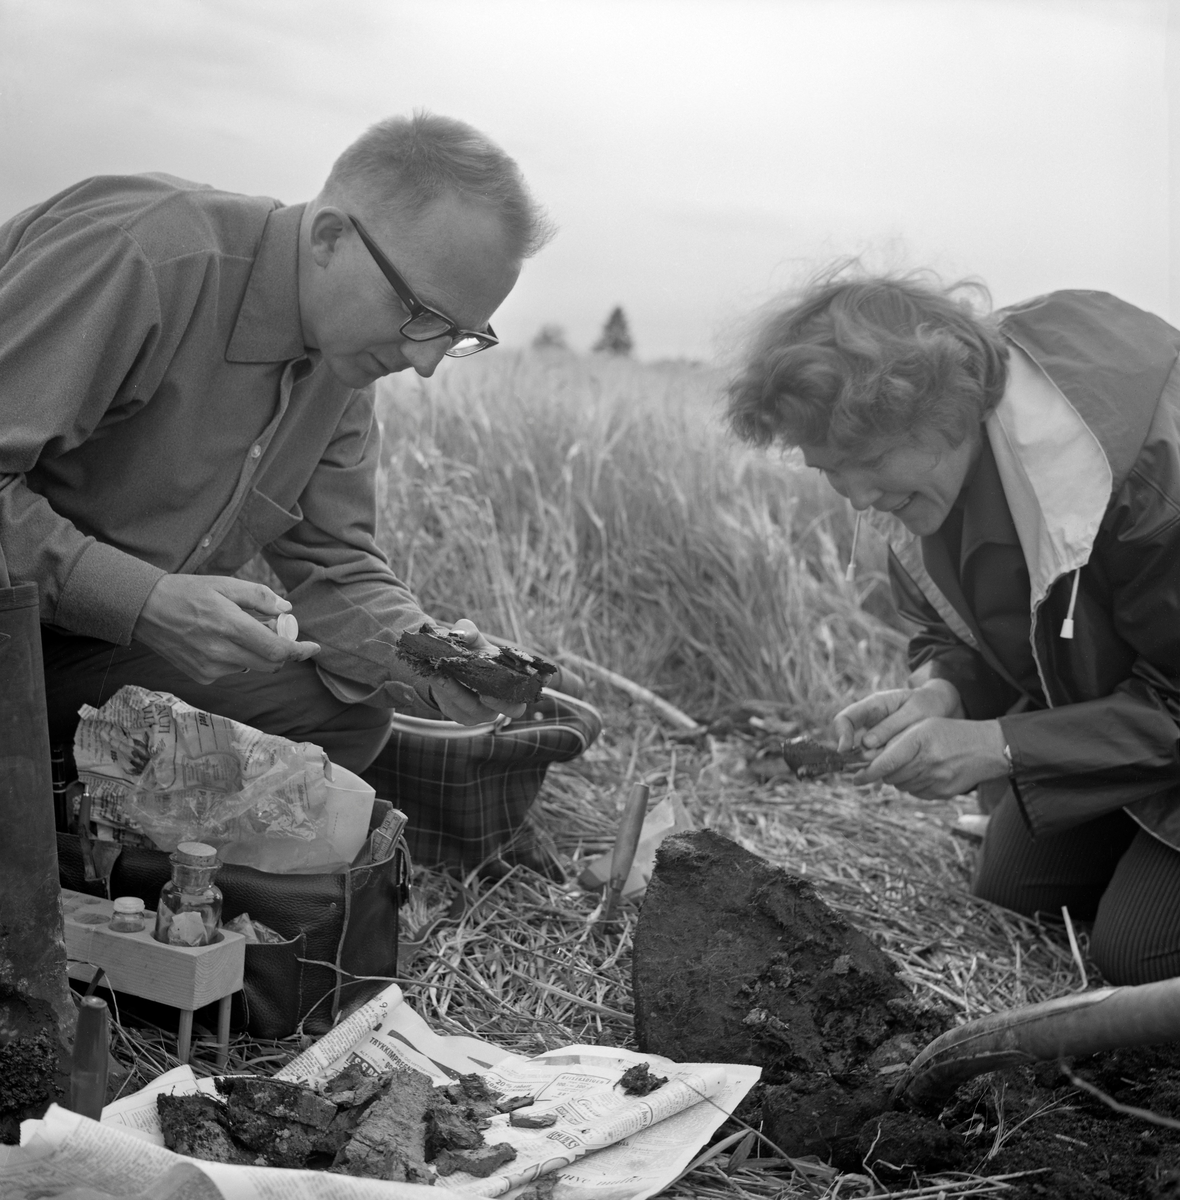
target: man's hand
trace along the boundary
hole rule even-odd
[[[481,696],[453,680],[433,676],[429,687],[435,702],[446,718],[465,725],[473,725],[494,720],[500,712],[515,719],[523,714],[526,706],[522,703],[510,704],[492,697]],[[461,635],[468,646],[477,652],[494,657],[498,652],[497,648],[481,634],[473,622],[462,618],[452,626],[451,632]]]
[[[165,575],[151,591],[136,623],[132,638],[156,652],[197,682],[205,685],[226,676],[249,670],[273,673],[290,661],[302,661],[319,653],[319,645],[309,641],[290,641],[271,631],[264,622],[291,610],[291,604],[264,585],[230,577],[194,575]]]
[[[834,719],[839,751],[845,752],[859,746],[873,752],[910,726],[930,718],[956,718],[964,716],[958,691],[948,680],[933,679],[915,689],[896,689],[875,693],[843,709]]]
[[[1007,775],[1008,765],[1004,752],[1004,736],[998,720],[976,721],[931,716],[909,726],[891,740],[867,767],[851,778],[853,785],[883,781],[922,799],[946,799],[966,792],[984,780]]]

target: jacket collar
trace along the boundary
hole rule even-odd
[[[1086,563],[1111,495],[1112,471],[1098,438],[1044,371],[1014,343],[1010,352],[1008,380],[1000,402],[984,424],[1029,573],[1031,607],[1034,614],[1056,579]],[[953,597],[964,607],[960,610],[944,590],[932,578],[924,560],[922,541],[891,514],[871,513],[869,523],[886,537],[899,561],[956,636],[973,649],[979,646],[974,625],[959,594]]]
[[[276,208],[267,218],[237,320],[226,351],[227,360],[234,362],[284,362],[305,355],[298,292],[298,265],[299,233],[305,204]]]
[[[1035,611],[1056,579],[1086,564],[1113,490],[1113,472],[1101,442],[1056,384],[1015,341],[1008,359],[1008,381],[1001,400],[984,424],[1029,571],[1032,607]]]

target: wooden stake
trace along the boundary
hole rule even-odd
[[[606,900],[602,918],[602,925],[610,924],[615,918],[618,906],[633,864],[645,817],[650,788],[646,783],[638,783],[634,786],[620,822],[619,832],[612,852],[611,867]]]

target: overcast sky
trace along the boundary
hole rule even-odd
[[[625,306],[641,357],[707,357],[729,345],[738,317],[825,261],[853,252],[886,266],[924,265],[985,279],[999,304],[1064,285],[1107,289],[1180,322],[1169,212],[1168,0],[399,0],[0,0],[0,218],[94,172],[160,171],[295,202],[313,196],[337,151],[376,118],[423,107],[471,120],[511,152],[561,228],[558,238],[530,264],[495,323],[505,342],[526,343],[543,322],[563,324],[574,346],[588,347],[612,305]],[[1171,0],[1174,69],[1177,4]]]

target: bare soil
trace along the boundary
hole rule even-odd
[[[25,1119],[40,1116],[51,1102],[62,1099],[69,1082],[68,1065],[56,1038],[57,1020],[50,1004],[6,988],[0,988],[0,1144],[18,1144],[20,1122]]]
[[[1030,1172],[1010,1184],[1009,1196],[1079,1200],[1180,1196],[1180,1133],[1119,1112],[1072,1086],[1057,1063],[978,1076],[935,1112],[892,1109],[888,1095],[905,1063],[950,1024],[949,1012],[915,1003],[886,956],[816,895],[809,884],[706,829],[666,839],[636,929],[633,962],[636,1032],[639,1049],[686,1061],[753,1062],[763,1067],[763,1081],[740,1114],[790,1157],[814,1155],[844,1171],[874,1174],[886,1187],[897,1188],[951,1172],[995,1176]],[[1078,1062],[1072,1069],[1118,1103],[1180,1119],[1180,1045],[1109,1053]]]

